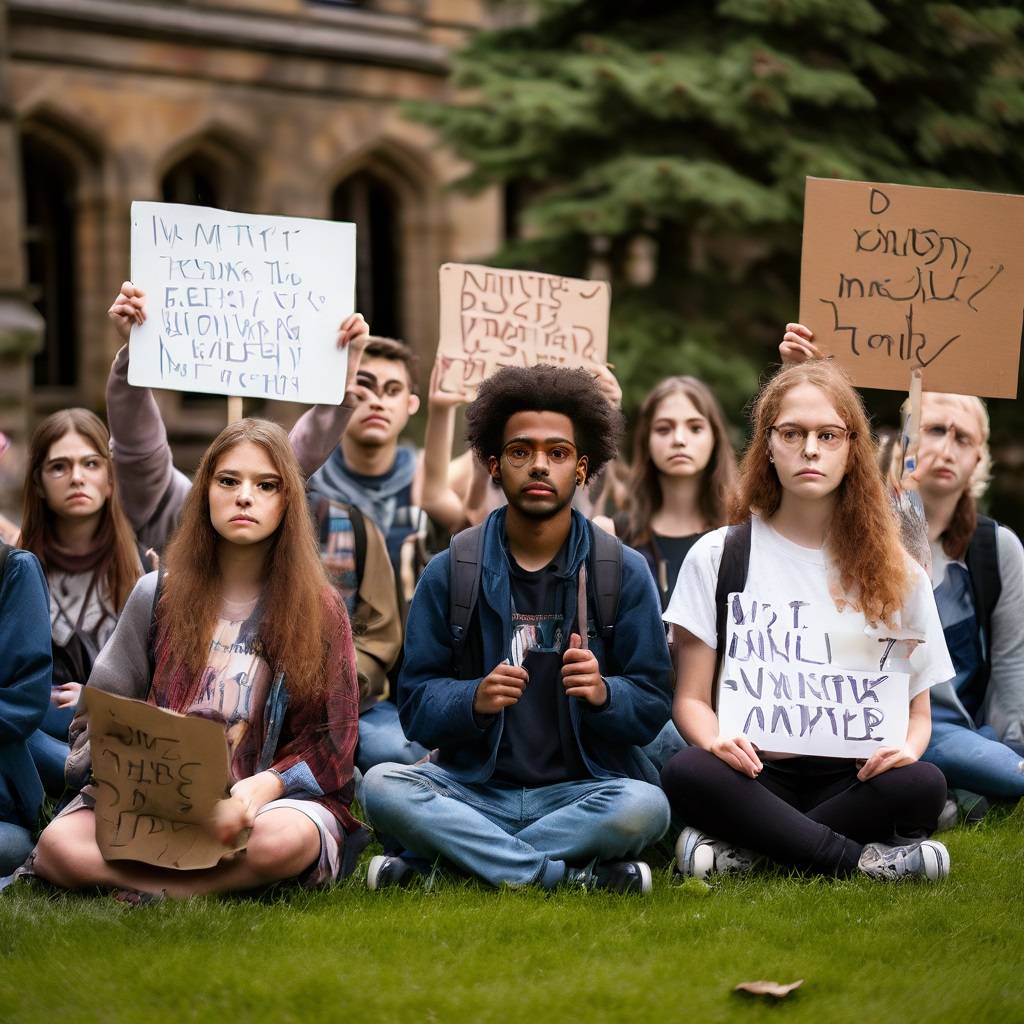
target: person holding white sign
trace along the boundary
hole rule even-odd
[[[673,624],[678,658],[673,719],[689,744],[664,767],[662,781],[676,816],[687,823],[676,846],[678,870],[699,877],[718,871],[750,869],[762,860],[826,875],[864,874],[881,879],[912,877],[935,880],[948,874],[948,852],[929,838],[946,799],[945,781],[935,766],[919,761],[930,737],[929,688],[953,674],[927,575],[904,553],[875,462],[875,450],[863,404],[843,372],[831,363],[818,362],[782,370],[763,390],[754,407],[753,436],[740,468],[737,525],[714,531],[697,542],[684,563],[664,619]],[[716,662],[722,665],[716,694]]]
[[[178,870],[103,857],[97,839],[94,791],[90,785],[43,831],[29,869],[64,889],[98,885],[128,891],[128,896],[165,894],[172,897],[255,888],[292,877],[310,886],[331,882],[351,870],[367,835],[348,809],[354,794],[353,759],[358,733],[358,687],[349,619],[318,558],[301,473],[282,427],[267,421],[244,419],[225,428],[204,454],[166,555],[167,577],[151,572],[136,584],[113,635],[96,661],[87,686],[214,721],[223,727],[233,786],[218,803],[207,827],[220,842],[245,851],[205,870]],[[68,781],[86,783],[92,766],[87,713],[82,709],[72,723]],[[138,773],[151,780],[158,773],[141,748]]]
[[[941,767],[951,787],[957,787],[962,812],[972,806],[977,797],[1017,800],[1024,795],[1024,599],[1024,548],[1014,531],[977,511],[991,478],[992,460],[989,448],[989,417],[984,402],[975,396],[926,392],[922,393],[918,465],[912,476],[924,507],[931,558],[931,577],[941,620],[956,674],[932,692],[933,735],[923,758]],[[785,361],[794,363],[821,356],[808,327],[789,323],[779,351]]]

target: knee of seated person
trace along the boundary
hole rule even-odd
[[[279,877],[283,869],[292,874],[293,862],[308,849],[308,830],[295,828],[290,820],[275,821],[273,816],[263,816],[258,819],[246,846],[246,859],[250,868],[258,874],[270,877]]]
[[[70,888],[88,881],[78,845],[72,837],[66,834],[67,830],[60,827],[59,821],[47,827],[41,834],[35,847],[32,870],[43,879],[57,885]]]
[[[606,825],[628,843],[635,840],[654,842],[668,829],[670,821],[670,808],[665,794],[655,786],[640,782],[630,782],[617,798],[614,811]]]
[[[714,767],[714,762],[718,760],[713,754],[699,747],[687,746],[674,755],[664,766],[661,772],[662,787],[668,790],[691,786],[699,780],[709,765]]]

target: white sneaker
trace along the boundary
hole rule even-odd
[[[679,836],[675,848],[677,870],[681,875],[702,879],[712,874],[747,873],[755,869],[763,860],[762,856],[752,851],[734,846],[724,841],[717,840],[691,827],[685,827]]]
[[[907,878],[918,878],[929,881],[938,881],[948,876],[950,867],[950,859],[946,847],[939,841],[926,840],[916,843],[895,846],[878,843],[866,844],[858,861],[858,869],[863,873],[878,880],[895,881]]]

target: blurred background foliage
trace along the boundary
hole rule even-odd
[[[540,0],[531,4],[498,4],[505,27],[477,34],[455,59],[456,103],[412,105],[410,115],[433,126],[469,168],[457,187],[471,191],[495,184],[505,187],[508,241],[491,262],[579,276],[607,277],[613,288],[611,354],[631,413],[654,382],[667,374],[692,373],[709,380],[738,429],[761,374],[775,362],[784,324],[797,316],[804,180],[807,175],[1020,193],[1024,179],[1024,9],[1020,3],[929,3],[918,0],[719,0],[710,3],[685,0]],[[992,401],[993,443],[1001,470],[989,501],[992,512],[1018,529],[1024,528],[1024,410],[1019,402]],[[867,390],[866,398],[878,425],[895,423],[900,393]]]

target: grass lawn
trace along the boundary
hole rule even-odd
[[[245,1021],[501,1022],[606,1021],[672,1022],[759,1021],[870,1022],[1024,1022],[1024,801],[1011,813],[996,813],[980,826],[946,833],[953,873],[944,884],[884,885],[863,880],[836,882],[768,875],[679,885],[662,869],[650,898],[572,892],[492,891],[474,883],[444,882],[433,889],[367,893],[362,873],[335,890],[312,893],[290,890],[262,899],[205,899],[130,910],[107,897],[56,896],[17,886],[0,898],[0,1022]],[[762,978],[785,982],[805,978],[803,989],[774,1006],[730,991],[737,982]]]

